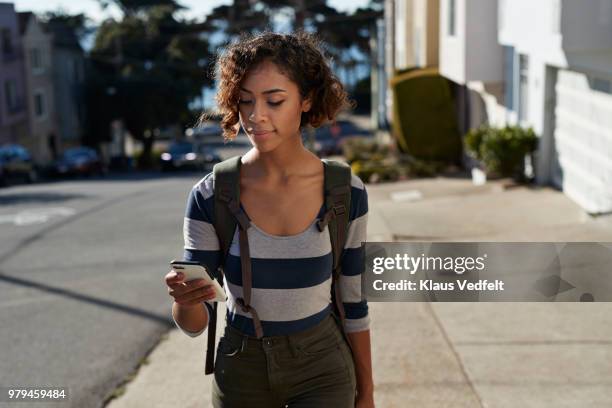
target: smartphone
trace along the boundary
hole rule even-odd
[[[215,291],[216,297],[210,301],[225,302],[226,300],[226,296],[225,292],[217,280],[211,277],[205,266],[204,266],[197,262],[185,261],[178,261],[174,260],[169,263],[174,271],[183,273],[185,277],[185,281],[189,281],[197,279],[204,279],[208,284],[212,284]]]

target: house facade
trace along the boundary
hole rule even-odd
[[[56,158],[60,148],[60,134],[57,123],[52,64],[52,37],[44,29],[38,18],[33,13],[19,13],[20,24],[24,54],[25,75],[27,87],[29,135],[32,140],[30,144],[32,154],[37,162],[46,163]]]
[[[85,116],[84,94],[85,76],[85,58],[83,50],[73,29],[61,23],[48,23],[43,27],[52,36],[52,49],[51,56],[53,91],[53,101],[55,108],[59,141],[62,150],[69,147],[79,145],[82,135]]]
[[[12,3],[0,3],[0,143],[18,143],[28,138],[28,130],[26,96],[26,86],[24,76],[24,65],[22,48],[18,25],[18,19]]]
[[[460,132],[464,134],[470,129],[483,123],[498,124],[503,123],[505,109],[503,105],[504,74],[503,67],[503,47],[497,42],[498,16],[497,2],[488,0],[442,0],[440,6],[440,74],[451,81],[454,94]]]
[[[425,32],[426,43],[433,48],[436,41],[430,41],[430,30],[419,29],[425,20],[431,26],[430,18],[423,19],[438,10],[438,65],[440,74],[451,81],[460,130],[464,133],[483,124],[495,126],[516,125],[533,128],[540,139],[533,166],[538,183],[555,185],[587,211],[594,214],[612,212],[612,2],[608,0],[581,2],[570,0],[439,0],[434,7],[431,2],[400,0],[387,0],[385,4],[386,29],[385,68],[389,79],[397,69],[429,66],[431,52],[424,53],[421,39]],[[385,107],[388,116],[391,111],[391,97],[387,95]]]
[[[567,0],[544,0],[535,3],[527,0],[499,0],[500,25],[498,35],[499,43],[503,46],[507,70],[507,122],[529,125],[541,136],[536,172],[539,182],[552,184],[561,189],[589,213],[612,213],[612,2],[605,0],[578,2]]]
[[[439,26],[440,0],[385,0],[384,31],[379,35],[384,35],[384,56],[385,74],[387,80],[393,77],[396,71],[414,67],[425,68],[434,68],[439,66]],[[391,122],[392,102],[392,95],[387,82],[384,96],[385,104],[384,109],[388,121]]]

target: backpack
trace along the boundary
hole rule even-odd
[[[214,180],[214,226],[220,244],[221,258],[218,280],[223,285],[223,268],[237,225],[239,230],[240,255],[242,268],[243,298],[236,299],[237,306],[252,316],[257,337],[261,338],[263,334],[261,323],[255,309],[250,306],[252,284],[251,267],[247,234],[250,222],[240,206],[239,180],[241,160],[241,156],[236,156],[216,164],[213,168]],[[325,214],[316,224],[320,232],[328,225],[333,256],[332,283],[331,293],[334,313],[340,318],[343,335],[347,338],[344,328],[344,309],[340,294],[338,281],[341,271],[341,256],[347,237],[351,198],[351,170],[349,166],[337,161],[322,159],[324,167]],[[216,301],[209,317],[205,375],[214,372],[214,357],[216,337],[217,311]]]

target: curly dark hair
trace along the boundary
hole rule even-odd
[[[265,60],[275,64],[284,75],[297,84],[302,98],[311,97],[312,105],[310,110],[301,114],[300,130],[305,126],[318,127],[328,121],[334,121],[336,116],[341,110],[354,107],[354,102],[350,100],[341,82],[333,73],[327,62],[322,50],[321,41],[312,34],[301,31],[292,34],[281,34],[269,32],[241,36],[239,40],[231,44],[217,57],[216,76],[219,82],[219,88],[215,97],[218,107],[224,139],[233,140],[238,132],[239,113],[238,104],[241,84],[249,70]],[[201,121],[207,118],[202,114]]]

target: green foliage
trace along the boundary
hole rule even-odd
[[[526,129],[516,126],[507,126],[503,128],[495,128],[487,126],[482,126],[467,133],[465,140],[466,150],[474,157],[483,163],[486,169],[487,173],[504,177],[516,177],[521,178],[523,172],[524,160],[525,156],[534,152],[537,147],[538,138],[531,127]]]
[[[363,180],[367,182],[393,181],[416,177],[429,177],[434,176],[448,167],[448,163],[437,161],[430,161],[420,160],[406,154],[399,154],[393,150],[391,146],[382,144],[371,140],[359,138],[354,138],[346,141],[343,145],[343,154],[347,161],[351,166],[353,172]]]
[[[144,135],[146,131],[178,123],[182,125],[192,117],[189,107],[190,102],[201,95],[201,88],[212,85],[212,78],[205,73],[212,59],[207,40],[199,35],[200,27],[196,23],[178,20],[175,16],[176,7],[170,4],[162,5],[146,1],[124,2],[139,9],[138,13],[127,13],[119,22],[108,18],[98,29],[91,55],[92,66],[85,92],[88,108],[87,133],[92,142],[107,139],[110,120],[122,118],[127,130],[137,139],[143,141],[145,150],[150,148],[152,141],[147,141]]]
[[[343,150],[343,154],[349,164],[355,161],[372,160],[381,160],[390,155],[390,146],[383,145],[370,139],[355,137],[344,141],[342,146]]]
[[[460,158],[462,147],[455,115],[454,107],[447,80],[438,74],[437,70],[431,69],[414,69],[395,77],[391,81],[393,88],[393,133],[397,140],[399,149],[415,158],[427,161],[442,161],[450,163],[457,163]]]

